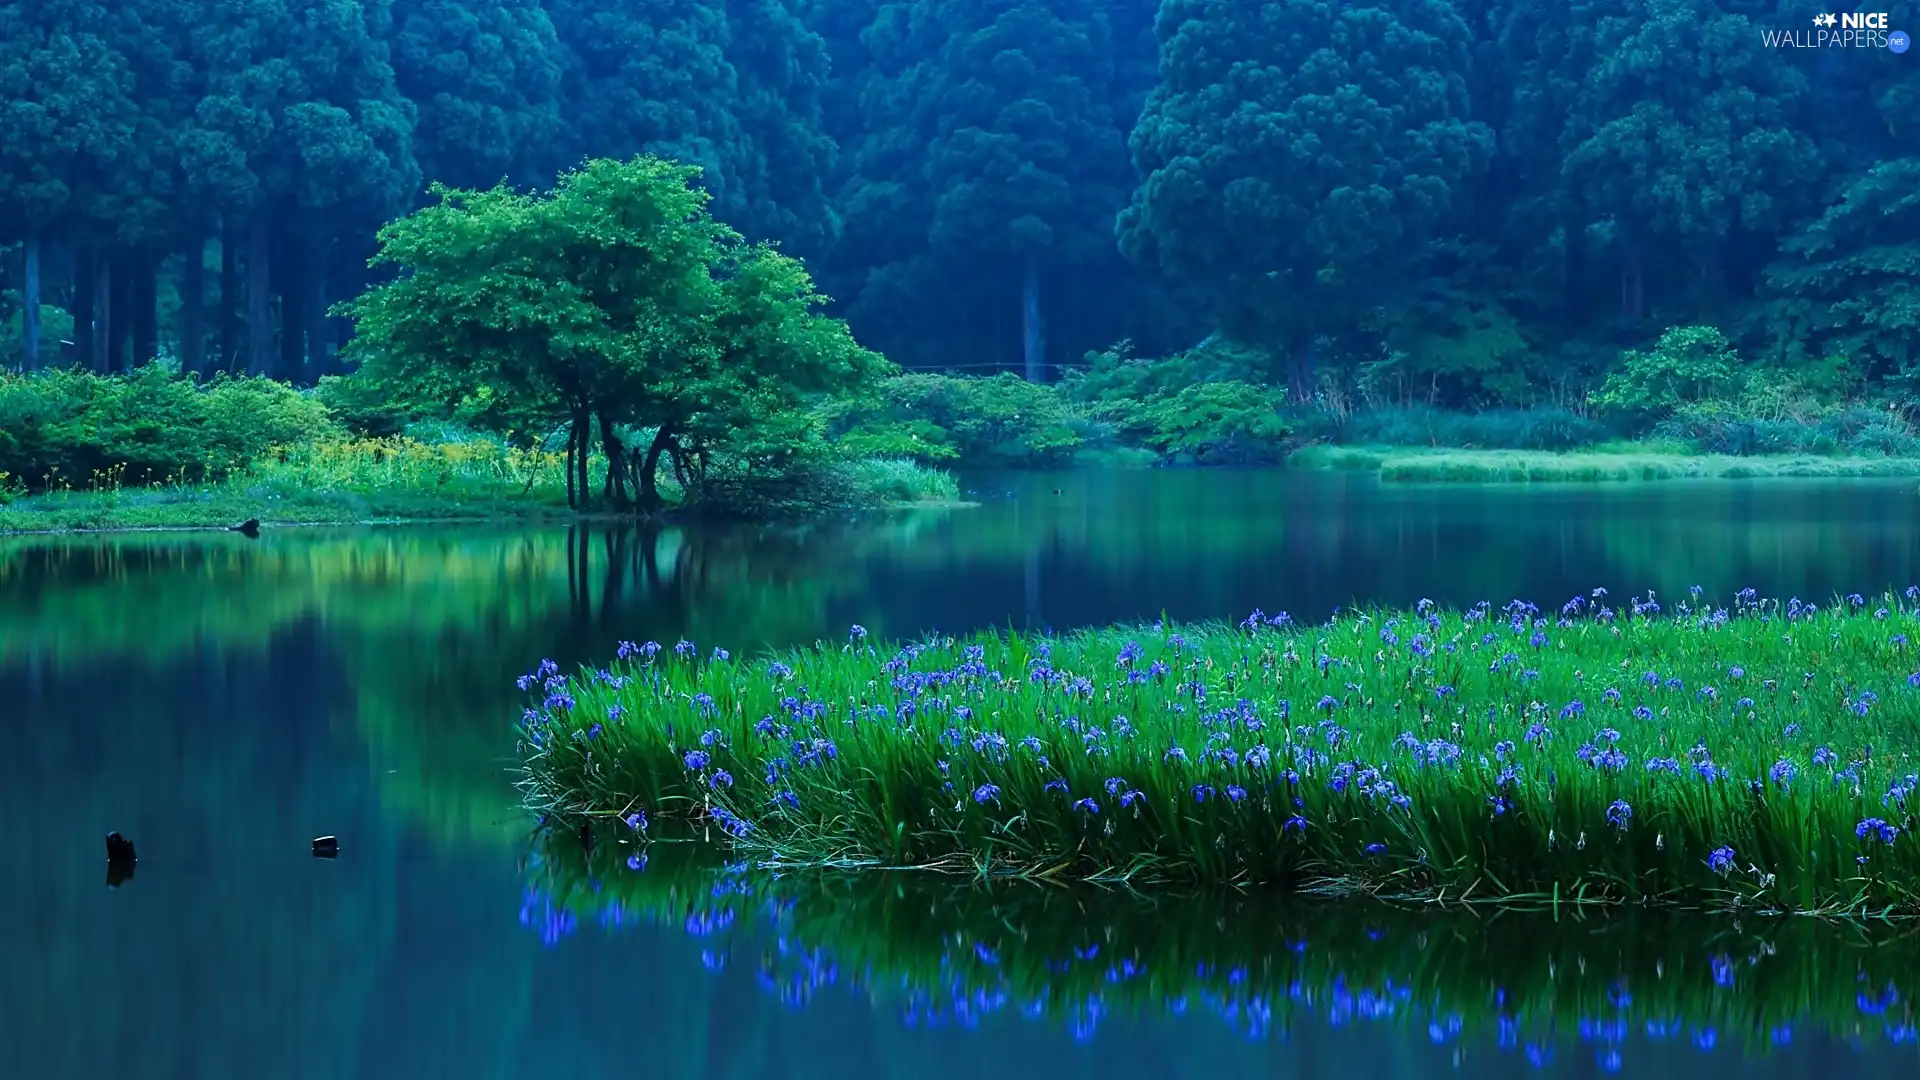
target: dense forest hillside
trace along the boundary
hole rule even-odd
[[[379,226],[427,202],[426,185],[544,187],[583,159],[652,153],[698,166],[718,220],[803,259],[863,344],[910,368],[1016,373],[1043,382],[1122,340],[1145,356],[1174,352],[1218,333],[1259,348],[1270,380],[1302,396],[1321,386],[1361,386],[1376,399],[1467,407],[1581,401],[1623,357],[1673,326],[1717,327],[1747,360],[1789,368],[1838,395],[1865,385],[1904,393],[1920,317],[1920,166],[1911,129],[1920,62],[1872,40],[1819,44],[1807,13],[1761,0],[916,0],[225,0],[214,8],[178,0],[0,2],[0,215],[7,357],[31,370],[67,360],[108,373],[170,355],[190,372],[245,371],[304,383],[344,370],[345,321],[328,311],[380,279],[367,265]]]

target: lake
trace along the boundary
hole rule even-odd
[[[1309,621],[1349,604],[1533,600],[1544,607],[1591,590],[1728,597],[1739,588],[1815,600],[1920,582],[1920,497],[1910,482],[1742,481],[1584,487],[1383,487],[1367,475],[1151,471],[972,478],[976,509],[912,512],[790,528],[425,527],[0,539],[0,708],[6,739],[0,789],[12,827],[0,898],[0,1058],[28,1077],[734,1077],[1062,1077],[1547,1075],[1811,1077],[1911,1075],[1919,1062],[1910,1003],[1911,946],[1799,924],[1464,919],[1457,914],[1255,907],[1233,895],[1164,902],[862,884],[830,897],[743,895],[665,860],[627,877],[563,869],[537,845],[510,783],[518,675],[546,655],[565,663],[605,657],[620,638],[754,649],[844,635],[855,622],[883,637],[1008,625],[1062,628],[1119,620],[1240,618],[1255,606]],[[138,873],[109,890],[99,837],[115,828],[139,842]],[[312,859],[309,838],[338,833],[339,859]]]

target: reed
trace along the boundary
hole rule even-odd
[[[1649,595],[1614,610],[1600,590],[1548,613],[1516,600],[1502,609],[1356,611],[1311,628],[1256,611],[1239,625],[1112,627],[1055,638],[1008,632],[881,647],[856,626],[846,641],[751,660],[692,645],[621,644],[611,665],[564,675],[549,661],[520,682],[535,697],[521,723],[527,801],[549,817],[693,821],[738,851],[783,867],[907,867],[1113,882],[1184,881],[1511,904],[1623,903],[1849,914],[1920,914],[1920,851],[1912,817],[1920,678],[1912,645],[1920,588],[1870,601],[1856,594],[1826,607],[1741,594],[1724,608],[1692,596],[1667,610]]]

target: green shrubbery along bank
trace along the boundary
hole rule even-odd
[[[857,345],[843,322],[819,313],[823,301],[798,261],[742,239],[710,216],[692,168],[643,157],[589,163],[543,195],[434,189],[439,201],[382,229],[379,262],[399,272],[338,310],[354,318],[355,334],[343,350],[359,367],[350,378],[325,377],[309,392],[264,378],[185,379],[165,360],[116,376],[57,369],[0,377],[0,488],[6,498],[33,495],[113,497],[131,489],[201,485],[156,519],[149,504],[137,524],[171,523],[229,512],[235,484],[295,460],[363,484],[370,468],[411,460],[423,467],[384,474],[423,498],[516,500],[526,507],[652,513],[675,507],[726,515],[761,516],[958,497],[950,478],[909,461],[829,440],[823,402],[873,391],[893,369],[882,357]],[[44,501],[17,510],[1,528],[31,527]],[[90,503],[81,519],[56,518],[57,525],[105,524]],[[492,483],[453,483],[478,465]],[[250,496],[267,504],[288,493],[262,488]],[[310,492],[319,476],[302,474],[295,488]]]
[[[1748,363],[1722,332],[1708,326],[1670,328],[1644,350],[1629,350],[1585,392],[1568,392],[1565,404],[1497,405],[1475,412],[1440,408],[1393,382],[1393,360],[1322,369],[1320,387],[1309,401],[1292,400],[1275,379],[1284,360],[1215,340],[1164,359],[1134,357],[1125,346],[1088,356],[1087,364],[1053,385],[1035,385],[1008,374],[986,378],[915,373],[885,382],[876,398],[838,406],[833,430],[850,444],[925,461],[973,466],[1054,467],[1087,461],[1137,460],[1173,464],[1266,464],[1287,460],[1306,446],[1634,454],[1662,459],[1650,475],[1686,475],[1700,470],[1671,459],[1689,455],[1905,458],[1920,455],[1909,399],[1885,388],[1871,392],[1838,359],[1810,369]],[[1315,453],[1304,463],[1378,467],[1398,456]]]

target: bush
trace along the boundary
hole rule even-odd
[[[1453,413],[1422,407],[1377,410],[1353,415],[1336,430],[1338,442],[1363,445],[1422,446],[1465,449],[1566,450],[1594,445],[1613,437],[1615,431],[1599,421],[1564,409],[1498,410],[1476,413]]]
[[[1070,405],[1050,385],[1029,383],[1010,373],[983,378],[917,373],[886,379],[875,400],[834,407],[829,431],[848,453],[876,453],[910,458],[926,463],[953,461],[975,466],[1049,467],[1068,463],[1078,451],[1103,447],[1112,441],[1111,428]]]
[[[1684,326],[1667,329],[1650,351],[1628,350],[1622,356],[1622,370],[1609,376],[1601,389],[1590,396],[1591,404],[1627,415],[1658,420],[1671,415],[1684,406],[1723,399],[1735,382],[1739,361],[1731,343],[1718,328],[1706,326]]]
[[[1137,437],[1141,443],[1167,458],[1205,464],[1254,464],[1279,462],[1287,456],[1292,426],[1281,411],[1282,393],[1239,380],[1187,386],[1175,393],[1134,405],[1108,407],[1119,420],[1121,430]]]
[[[323,405],[309,396],[265,378],[219,378],[206,385],[182,378],[166,365],[154,364],[124,376],[103,376],[67,368],[27,374],[0,374],[0,469],[37,491],[55,487],[107,487],[217,478],[245,467],[275,446],[305,443],[340,433]]]

